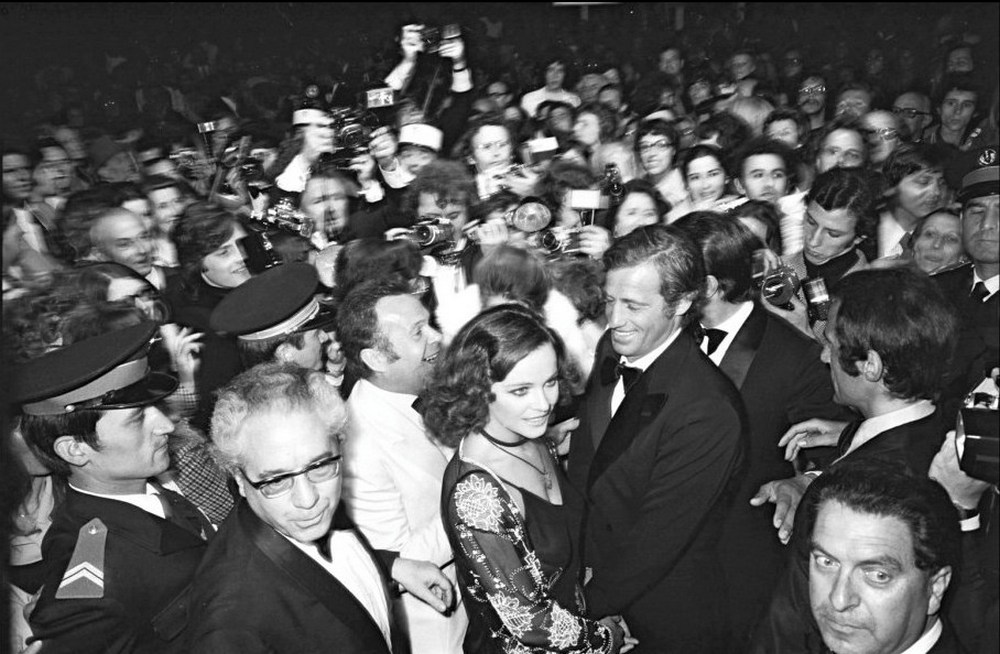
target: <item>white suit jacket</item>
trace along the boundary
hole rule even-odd
[[[416,396],[385,391],[366,380],[356,382],[348,401],[348,424],[344,447],[345,468],[343,497],[351,517],[375,549],[398,551],[402,557],[430,561],[441,566],[454,558],[440,516],[441,489],[444,471],[455,450],[437,444],[427,436],[421,417],[411,406]],[[442,568],[455,586],[458,606],[448,618],[409,594],[404,594],[400,608],[406,617],[413,654],[460,654],[468,621],[458,587],[453,563]]]

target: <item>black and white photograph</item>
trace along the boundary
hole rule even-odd
[[[3,292],[0,373],[0,654],[997,654],[1000,640],[1000,3],[950,2],[384,2],[0,2],[0,128]]]

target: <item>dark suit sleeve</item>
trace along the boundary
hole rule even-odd
[[[134,651],[137,639],[136,625],[119,602],[111,599],[74,599],[70,600],[58,600],[42,609],[34,612],[31,617],[31,626],[36,638],[43,641],[43,653],[87,654],[122,653]]]
[[[45,583],[39,603],[30,617],[30,624],[35,638],[43,641],[43,651],[55,653],[79,653],[128,652],[134,649],[137,638],[136,628],[121,602],[110,596],[76,599],[58,599],[54,597],[76,545],[76,533],[71,529],[60,529],[56,527],[50,530],[43,544],[43,555],[49,563]]]
[[[619,614],[649,588],[670,572],[698,534],[738,465],[743,425],[739,409],[730,403],[720,402],[717,396],[685,405],[686,418],[668,423],[659,435],[651,477],[636,520],[628,532],[617,538],[621,546],[613,560],[604,562],[586,588],[589,614],[597,616]]]
[[[836,404],[833,400],[833,389],[829,370],[820,358],[821,350],[818,345],[810,343],[800,357],[793,384],[793,390],[786,406],[786,419],[789,425],[816,418],[851,422],[857,418],[857,414],[845,407]],[[836,448],[832,447],[805,448],[800,454],[806,461],[811,462],[811,467],[822,469],[829,465],[837,456]],[[776,434],[775,447],[782,434]]]
[[[191,643],[189,654],[267,654],[273,651],[259,638],[258,634],[248,629],[222,626],[207,633],[201,633],[195,641]]]
[[[833,389],[829,371],[820,359],[821,350],[818,346],[811,344],[802,355],[795,378],[794,390],[787,405],[787,420],[791,425],[811,418],[842,419],[847,421],[851,415],[833,402]]]

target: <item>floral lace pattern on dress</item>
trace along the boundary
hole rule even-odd
[[[610,652],[613,644],[610,628],[580,616],[580,607],[562,607],[550,593],[551,584],[565,571],[558,569],[546,576],[541,562],[532,548],[523,516],[501,482],[487,471],[461,460],[462,473],[445,498],[445,525],[454,549],[462,583],[472,602],[479,605],[494,642],[504,654],[539,654],[547,652],[562,652],[576,654],[596,654]]]

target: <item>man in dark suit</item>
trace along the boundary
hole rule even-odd
[[[853,413],[833,403],[833,390],[828,370],[820,360],[821,349],[814,341],[752,301],[752,259],[754,251],[763,245],[743,224],[716,214],[691,214],[676,223],[701,249],[706,271],[706,299],[700,312],[704,335],[700,334],[702,349],[738,389],[746,407],[750,438],[747,456],[747,472],[725,521],[720,549],[729,595],[730,612],[733,622],[733,651],[745,652],[750,631],[766,606],[787,553],[774,534],[769,515],[748,503],[762,483],[796,474],[778,442],[791,426],[811,418],[849,420]]]
[[[451,604],[454,589],[434,564],[375,554],[339,507],[342,463],[339,436],[344,427],[346,411],[337,389],[320,373],[289,364],[264,363],[244,372],[222,391],[213,414],[212,435],[219,464],[232,473],[244,500],[221,528],[196,575],[192,590],[189,651],[209,653],[300,652],[397,653],[409,651],[405,633],[394,626],[386,568],[391,567],[393,578],[443,613]]]
[[[821,475],[851,461],[884,460],[914,476],[926,476],[954,415],[943,414],[936,402],[942,391],[948,363],[955,349],[959,321],[934,282],[920,272],[904,268],[860,271],[847,276],[832,290],[833,300],[824,334],[823,360],[829,363],[836,402],[855,409],[863,416],[835,435],[838,458]],[[795,532],[790,564],[778,586],[764,621],[758,626],[753,651],[769,653],[823,651],[816,622],[808,612],[808,535],[797,507],[813,494],[810,484],[821,472],[813,471],[763,485],[752,501],[758,505],[769,501],[775,503],[774,524],[783,543]],[[818,435],[796,435],[790,444],[794,450],[803,437],[812,445],[822,440]]]
[[[939,616],[944,596],[959,565],[961,546],[956,512],[943,488],[922,474],[912,475],[893,463],[875,459],[848,461],[818,479],[803,507],[805,532],[809,534],[808,591],[810,609],[826,647],[835,652],[854,652],[956,654],[964,651],[946,620]]]
[[[644,652],[678,651],[701,652],[720,651],[725,645],[727,617],[725,588],[717,548],[731,483],[737,482],[743,457],[744,411],[736,389],[699,349],[697,343],[683,328],[702,298],[704,275],[700,252],[691,240],[671,225],[639,228],[614,244],[604,256],[608,272],[604,290],[609,330],[598,346],[597,365],[589,383],[580,426],[570,448],[569,473],[587,497],[584,563],[594,573],[584,589],[590,615],[622,614]]]
[[[1000,364],[1000,279],[1000,169],[997,162],[998,145],[992,145],[963,154],[949,171],[949,177],[961,179],[958,198],[962,203],[963,246],[972,263],[934,276],[947,297],[955,304],[962,320],[958,351],[952,374],[953,381],[948,391],[948,400],[959,400]]]
[[[14,369],[13,397],[21,406],[21,431],[48,468],[68,482],[65,500],[54,513],[43,543],[44,588],[29,623],[44,652],[105,653],[185,651],[183,633],[187,623],[187,591],[214,528],[203,514],[185,498],[155,483],[152,478],[165,472],[170,464],[168,442],[175,425],[154,405],[176,388],[176,379],[161,373],[150,373],[145,353],[157,328],[150,322],[77,342],[28,362]]]

